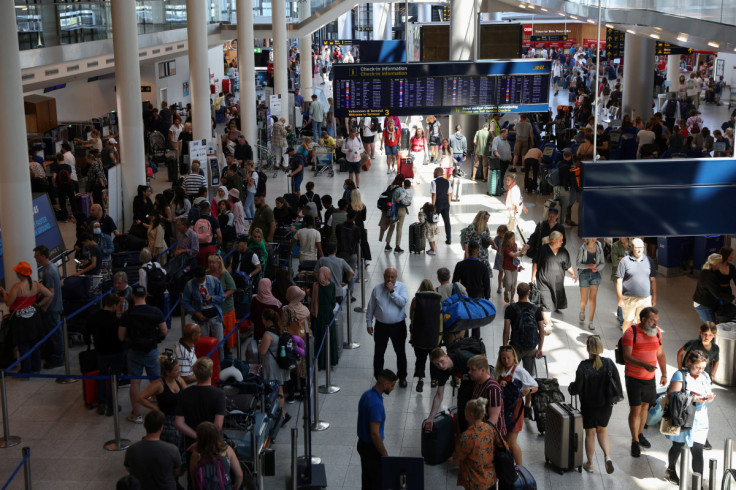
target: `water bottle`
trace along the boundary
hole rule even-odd
[[[285,346],[282,345],[280,349],[280,354],[279,354],[282,358],[286,357],[286,355]]]

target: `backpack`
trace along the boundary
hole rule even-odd
[[[518,380],[514,380],[507,383],[502,389],[502,394],[504,413],[503,412],[506,427],[509,429],[515,426],[522,413],[520,410],[514,418],[518,402],[522,397],[522,383]]]
[[[473,354],[474,355],[486,355],[486,349],[484,344],[481,339],[473,337],[464,337],[454,341],[451,345],[447,347],[447,351],[448,355],[463,350]]]
[[[375,133],[378,133],[382,132],[381,124],[380,123],[378,118],[376,117],[372,117],[371,120],[371,131]]]
[[[305,213],[305,215],[309,215],[315,218],[315,221],[318,217],[318,212],[317,207],[315,202],[311,201],[308,201],[304,207]]]
[[[671,100],[666,103],[666,104],[663,110],[664,115],[669,118],[674,118],[676,114],[677,107],[675,102]]]
[[[200,217],[195,223],[194,227],[199,241],[199,245],[208,245],[212,243],[213,239],[213,235],[212,226],[209,220],[204,217]]]
[[[687,391],[687,385],[686,378],[688,371],[687,369],[680,370],[683,377],[681,390],[670,394],[669,399],[668,413],[664,416],[671,419],[673,427],[678,427],[682,430],[687,430],[692,429],[694,421],[696,409],[694,398],[694,394]]]
[[[60,186],[66,185],[70,185],[72,182],[69,171],[65,169],[61,169],[58,173],[57,178],[57,184]]]
[[[225,465],[223,462],[224,455],[217,455],[216,461],[201,459],[198,461],[196,471],[193,477],[195,488],[198,490],[232,490],[233,488],[229,473],[225,469]]]
[[[622,342],[623,338],[623,334],[618,342],[614,352],[616,364],[625,365],[625,361],[623,355],[623,346]],[[633,325],[629,328],[633,328],[633,337],[632,346],[636,343],[637,333],[638,328],[635,328],[639,325]],[[659,345],[662,345],[662,342],[659,329],[657,329],[657,338],[659,342]]]
[[[602,92],[602,95],[605,96],[609,96],[611,92],[610,85],[604,85]]]
[[[147,275],[147,294],[153,297],[162,297],[166,289],[167,283],[165,270],[152,264],[145,268]]]
[[[278,356],[273,354],[273,353],[269,348],[269,351],[274,358],[281,369],[292,369],[296,367],[300,360],[300,358],[296,351],[294,341],[292,336],[288,331],[284,331],[279,337],[278,346]]]
[[[256,187],[256,193],[265,196],[266,194],[266,184],[268,177],[265,172],[258,170],[260,171],[256,171],[258,177],[258,181]]]
[[[535,421],[540,434],[544,434],[546,427],[547,408],[550,403],[561,403],[565,401],[564,396],[560,390],[558,381],[555,379],[539,378],[535,378],[538,384],[538,391],[532,395],[532,400],[531,402]]]
[[[691,134],[695,134],[700,133],[701,130],[698,122],[696,121],[694,121],[690,132]]]
[[[546,182],[550,185],[554,187],[561,185],[559,172],[559,168],[555,167],[548,172],[546,176]]]
[[[391,185],[380,195],[378,199],[377,204],[378,209],[387,214],[393,205],[393,193],[395,186]]]
[[[539,331],[538,324],[535,317],[536,308],[524,308],[518,307],[518,302],[511,305],[516,314],[516,324],[511,327],[511,344],[530,348],[538,345],[539,341]]]

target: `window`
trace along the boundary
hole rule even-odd
[[[175,60],[159,63],[159,79],[171,76],[176,75]]]

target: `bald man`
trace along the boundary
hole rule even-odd
[[[175,345],[174,352],[178,362],[181,377],[189,384],[196,382],[196,377],[192,371],[192,367],[197,359],[194,348],[195,344],[201,336],[201,331],[200,326],[196,323],[189,323],[184,326],[183,335]]]
[[[111,216],[104,213],[104,210],[100,204],[93,204],[90,209],[90,218],[87,220],[91,229],[94,222],[99,222],[102,232],[113,237],[120,235],[118,231],[115,223]]]
[[[384,282],[375,287],[371,294],[366,313],[367,330],[370,336],[375,334],[375,346],[373,364],[375,378],[384,368],[384,354],[390,338],[397,358],[397,374],[399,378],[399,386],[403,388],[407,387],[407,361],[405,349],[407,334],[406,317],[405,308],[408,301],[408,290],[405,284],[397,281],[397,270],[393,268],[387,268],[384,272]],[[372,325],[375,317],[375,327]]]

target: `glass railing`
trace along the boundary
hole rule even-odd
[[[736,11],[733,0],[701,0],[697,1],[685,0],[601,0],[601,7],[608,9],[642,10],[657,12],[682,18],[694,19],[731,25],[736,25]],[[598,0],[566,0],[566,3],[582,5],[598,8]],[[532,3],[541,5],[550,2],[532,0]],[[727,4],[730,8],[725,8]]]

